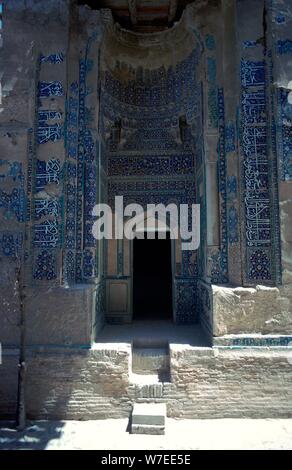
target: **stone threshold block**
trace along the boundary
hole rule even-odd
[[[165,426],[166,408],[166,404],[162,403],[158,404],[141,403],[137,404],[138,403],[134,404],[132,413],[131,432],[133,434],[165,434]]]
[[[263,335],[292,335],[292,330],[291,310],[292,304],[292,287],[256,285],[255,287],[239,287],[224,285],[210,285],[200,282],[200,293],[203,311],[202,317],[214,337],[220,337],[228,335],[244,335],[261,333]]]

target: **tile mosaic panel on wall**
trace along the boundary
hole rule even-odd
[[[92,134],[93,116],[87,105],[87,97],[92,91],[88,83],[90,74],[95,73],[91,56],[97,34],[93,33],[86,43],[83,55],[79,62],[79,76],[71,81],[68,92],[66,119],[66,152],[67,156],[66,175],[65,231],[66,235],[65,239],[64,270],[66,282],[70,284],[94,281],[98,275],[98,261],[97,244],[92,234],[92,227],[94,220],[92,213],[93,208],[98,201],[99,187],[99,163],[98,144]]]
[[[57,281],[59,276],[58,259],[63,242],[62,234],[63,228],[63,204],[62,187],[64,178],[63,165],[59,156],[52,156],[46,160],[38,158],[40,148],[48,143],[56,143],[64,138],[63,111],[59,109],[60,104],[48,109],[51,99],[60,98],[64,103],[64,91],[63,84],[59,81],[45,81],[40,79],[40,74],[44,75],[43,66],[54,67],[63,63],[65,56],[62,52],[45,56],[40,54],[37,72],[36,120],[35,143],[33,137],[31,133],[28,156],[29,165],[28,178],[28,196],[30,200],[27,215],[28,220],[32,220],[31,246],[33,257],[33,267],[32,276],[34,281]],[[55,186],[59,188],[55,195],[48,189]]]
[[[14,220],[18,223],[24,223],[26,216],[26,212],[27,204],[25,190],[25,180],[22,163],[17,161],[0,160],[0,185],[2,186],[0,189],[0,210],[3,215],[3,227],[1,227],[0,236],[0,252],[3,256],[15,258],[16,256],[20,256],[23,248],[24,233],[20,227],[14,231],[5,229],[7,222]]]
[[[272,230],[279,230],[278,227],[272,227],[272,223],[274,207],[272,201],[272,190],[273,180],[271,176],[274,169],[268,159],[269,131],[269,124],[268,113],[273,112],[268,106],[266,91],[269,84],[269,78],[266,73],[267,67],[265,58],[255,61],[242,59],[241,66],[242,101],[241,106],[241,142],[243,158],[242,167],[243,200],[245,219],[244,244],[246,242],[246,266],[245,279],[247,283],[261,282],[266,283],[272,283],[275,279],[273,264],[273,241]]]
[[[196,49],[184,61],[168,69],[144,70],[140,68],[132,73],[136,78],[124,83],[119,81],[106,72],[102,90],[102,101],[101,106],[103,119],[102,128],[107,143],[108,196],[109,203],[113,204],[115,195],[124,195],[124,203],[135,202],[145,207],[148,203],[195,203],[195,161],[197,137],[201,131],[200,119],[201,113],[201,85],[196,78],[198,62],[198,50]],[[175,277],[175,306],[177,323],[187,323],[194,322],[196,317],[196,261],[187,256],[183,256],[180,275]],[[119,121],[121,139],[114,140],[112,131]],[[185,116],[185,121],[180,121],[179,116]],[[192,129],[196,129],[196,134],[192,134]]]
[[[222,88],[220,88],[217,93],[218,97],[218,124],[219,128],[218,151],[218,176],[220,221],[220,248],[212,257],[211,280],[212,283],[228,283],[228,232],[227,209],[226,169],[226,138],[225,117],[224,96],[224,92]],[[237,230],[233,227],[233,232]]]
[[[0,188],[0,210],[2,207],[4,218],[7,220],[14,218],[19,222],[24,222],[25,220],[26,207],[25,184],[22,166],[21,162],[12,162],[5,160],[0,160],[0,183],[8,182],[11,189]]]

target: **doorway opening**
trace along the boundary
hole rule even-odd
[[[170,232],[166,232],[166,239],[158,239],[158,232],[155,232],[155,238],[151,239],[147,238],[147,232],[144,232],[144,239],[138,237],[133,240],[133,320],[168,320],[172,319],[172,280],[171,257],[171,245]]]

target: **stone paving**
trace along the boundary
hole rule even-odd
[[[230,450],[235,449],[292,449],[292,419],[260,419],[256,420],[248,419],[184,420],[166,419],[166,435],[129,435],[128,419],[118,419],[116,420],[81,421],[36,421],[28,423],[27,429],[23,432],[18,433],[11,422],[0,422],[0,450],[13,449],[75,450],[133,450],[140,449],[157,450],[222,449]]]

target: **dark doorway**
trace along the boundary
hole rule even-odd
[[[172,319],[172,284],[171,261],[171,240],[168,232],[165,239],[158,239],[158,233],[155,234],[155,239],[147,239],[147,233],[144,233],[144,239],[134,239],[133,248],[133,316],[134,320],[144,320],[155,319],[159,320]]]

